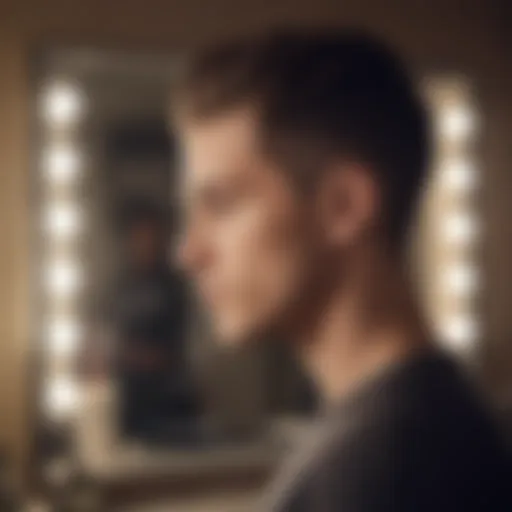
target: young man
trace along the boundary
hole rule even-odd
[[[254,41],[237,41],[212,49],[193,61],[176,92],[175,116],[185,155],[184,193],[187,215],[181,258],[209,308],[218,338],[234,345],[271,330],[285,336],[302,361],[323,399],[323,416],[314,434],[282,468],[262,510],[297,512],[359,512],[486,511],[511,510],[504,502],[505,459],[496,434],[457,369],[434,348],[404,275],[403,252],[407,230],[424,178],[429,155],[428,129],[423,108],[403,68],[389,51],[369,38],[355,34],[277,34]]]

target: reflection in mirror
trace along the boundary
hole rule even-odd
[[[174,265],[172,254],[178,222],[175,188],[177,154],[167,118],[173,71],[173,59],[77,50],[61,50],[47,53],[38,66],[37,136],[41,146],[37,178],[40,213],[45,222],[38,241],[41,249],[38,270],[44,277],[40,290],[39,313],[44,357],[42,375],[45,384],[41,410],[41,426],[69,433],[69,442],[43,456],[46,467],[71,457],[92,474],[108,477],[133,472],[218,468],[224,465],[237,468],[251,466],[270,467],[279,452],[281,425],[294,427],[306,420],[313,406],[310,388],[297,366],[280,345],[263,343],[232,354],[213,345],[181,273]]]
[[[37,66],[36,134],[39,145],[35,182],[38,195],[36,276],[34,283],[38,298],[38,351],[42,356],[38,404],[40,420],[35,445],[37,465],[45,482],[57,486],[77,472],[105,480],[177,475],[202,476],[226,474],[232,485],[242,472],[258,471],[260,482],[298,432],[311,421],[314,399],[308,382],[282,344],[262,342],[235,352],[214,345],[186,282],[174,264],[172,253],[179,227],[179,206],[175,189],[178,154],[167,119],[175,60],[166,56],[131,55],[102,51],[61,50],[48,52]],[[458,81],[428,81],[427,94],[436,122],[436,157],[412,245],[412,260],[422,300],[435,328],[454,350],[470,355],[479,337],[475,302],[478,281],[473,257],[478,225],[472,192],[478,181],[468,138],[473,136],[475,125],[469,89]]]

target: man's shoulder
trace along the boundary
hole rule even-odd
[[[378,387],[345,416],[342,411],[338,422],[333,422],[330,435],[303,490],[318,504],[318,510],[332,510],[325,501],[347,504],[357,511],[362,510],[449,510],[439,504],[472,506],[474,500],[490,505],[486,500],[499,500],[499,483],[505,476],[505,459],[495,431],[471,390],[455,369],[442,363],[439,368],[426,369],[419,367],[416,373],[399,377]]]
[[[419,364],[375,385],[346,415],[342,409],[338,422],[333,425],[334,433],[330,452],[334,458],[339,457],[343,460],[356,450],[370,458],[386,459],[386,455],[392,456],[397,463],[418,462],[416,458],[420,454],[430,459],[441,458],[447,463],[457,464],[457,460],[446,460],[451,455],[475,454],[478,450],[485,452],[501,449],[500,439],[490,414],[468,379],[457,365],[445,357],[437,357]]]

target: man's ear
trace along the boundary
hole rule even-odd
[[[377,223],[381,208],[381,196],[377,181],[372,172],[366,167],[358,163],[344,163],[332,167],[325,173],[320,184],[317,197],[317,204],[321,226],[327,242],[332,245],[345,246],[354,243]]]

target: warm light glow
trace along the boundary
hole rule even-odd
[[[452,350],[469,353],[481,335],[480,326],[475,317],[475,296],[482,285],[480,267],[476,261],[473,247],[481,235],[482,223],[471,197],[480,184],[480,175],[474,146],[479,130],[479,114],[472,96],[470,84],[466,77],[448,77],[432,82],[433,86],[429,88],[430,100],[434,109],[437,146],[438,153],[434,192],[437,196],[433,206],[442,210],[433,212],[438,222],[436,226],[436,245],[438,249],[439,269],[435,271],[437,293],[431,296],[441,298],[432,303],[433,319],[440,332],[440,337]],[[457,315],[447,317],[449,308],[456,308]]]
[[[79,395],[77,386],[73,381],[67,378],[61,377],[50,382],[46,389],[46,405],[50,414],[54,417],[59,418],[67,415],[75,410],[79,402]]]
[[[68,182],[78,174],[80,163],[80,159],[78,154],[72,147],[63,145],[64,146],[58,146],[48,149],[44,157],[44,166],[47,176],[53,181],[57,183],[64,183]]]
[[[80,329],[78,324],[69,318],[57,318],[51,322],[48,331],[48,339],[51,351],[54,354],[68,354],[74,352],[77,347],[80,335]]]
[[[472,346],[479,335],[479,325],[473,318],[464,316],[455,316],[447,321],[441,328],[442,333],[441,334],[445,340],[452,348],[459,349],[466,349]]]
[[[453,214],[448,217],[442,227],[444,237],[446,242],[456,244],[467,244],[472,242],[478,237],[479,229],[478,223],[474,217],[468,214],[457,213],[459,214]]]
[[[479,282],[477,269],[473,266],[469,265],[459,264],[450,267],[446,270],[443,281],[449,293],[455,293],[458,295],[464,295],[466,296],[474,294],[478,287]]]
[[[444,162],[442,169],[442,176],[443,184],[446,188],[456,192],[468,192],[472,190],[477,186],[478,176],[475,166],[468,162],[461,159],[452,159]]]
[[[72,415],[79,404],[79,391],[78,384],[72,377],[62,373],[62,365],[53,363],[60,362],[59,357],[71,355],[77,350],[82,334],[81,327],[74,316],[63,315],[63,311],[69,311],[70,299],[74,299],[82,284],[81,269],[77,260],[70,258],[68,250],[76,248],[61,243],[75,236],[83,226],[82,213],[74,186],[74,181],[83,169],[82,155],[76,146],[77,124],[82,118],[85,105],[85,98],[81,90],[68,82],[54,80],[42,89],[40,109],[41,117],[45,131],[45,145],[41,157],[41,169],[47,189],[43,197],[52,198],[44,206],[41,226],[46,236],[48,252],[47,266],[44,270],[43,280],[49,300],[48,315],[43,338],[47,346],[50,358],[49,364],[51,379],[45,382],[44,395],[44,405],[49,416],[55,420],[67,419]],[[61,467],[53,467],[50,471],[56,473],[52,476],[59,480]]]
[[[47,286],[51,293],[58,296],[68,296],[76,291],[80,284],[80,273],[77,266],[68,261],[62,261],[60,262],[54,262],[49,268],[47,274]]]
[[[466,108],[461,105],[451,105],[442,110],[440,119],[441,123],[440,129],[442,137],[451,142],[458,142],[466,139],[472,135],[475,129],[475,119],[473,114]]]
[[[84,100],[80,91],[72,85],[67,83],[57,83],[47,88],[43,96],[43,106],[44,118],[49,124],[59,126],[66,126],[75,123],[80,117],[83,110]]]
[[[53,204],[46,213],[45,224],[46,230],[53,236],[57,238],[65,238],[74,234],[79,230],[81,223],[81,219],[78,210],[70,204]]]

